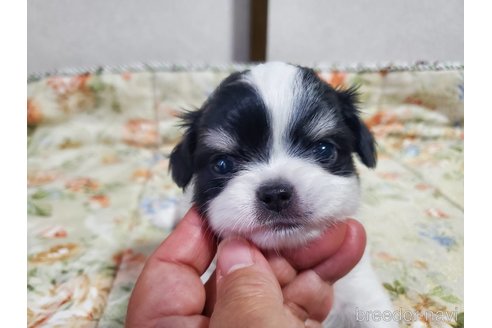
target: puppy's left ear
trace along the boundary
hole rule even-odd
[[[359,111],[357,108],[358,100],[358,96],[356,88],[351,88],[347,90],[338,90],[337,92],[342,108],[342,113],[346,123],[356,138],[355,143],[355,150],[363,164],[370,168],[375,168],[377,161],[376,144],[373,136],[359,116]]]
[[[175,146],[170,156],[169,168],[172,174],[172,178],[179,187],[184,188],[188,185],[193,175],[194,169],[194,153],[196,148],[197,138],[197,126],[198,120],[201,114],[201,111],[190,111],[192,112],[187,112],[182,116],[183,122],[182,126],[186,128],[182,141]]]

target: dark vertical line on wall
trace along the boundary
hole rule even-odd
[[[243,63],[249,61],[250,41],[250,0],[232,0],[232,9],[233,13],[232,26],[232,58],[234,62],[239,62]]]
[[[256,62],[259,61],[266,61],[267,31],[268,2],[269,0],[251,0],[250,21],[250,61]]]

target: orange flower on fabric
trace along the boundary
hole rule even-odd
[[[105,208],[109,206],[110,205],[110,201],[108,197],[107,196],[102,194],[98,194],[91,197],[89,201],[92,208]]]
[[[39,171],[37,172],[29,172],[27,178],[29,187],[43,185],[54,181],[57,177],[55,173],[47,171]]]
[[[68,234],[66,230],[63,227],[59,226],[52,226],[42,230],[39,234],[39,236],[46,239],[65,238]]]
[[[27,124],[30,125],[36,125],[40,123],[42,121],[43,117],[42,113],[38,105],[32,100],[28,100],[27,103]]]
[[[73,256],[78,253],[79,249],[78,245],[71,243],[62,244],[56,245],[47,250],[36,253],[29,257],[29,262],[34,263],[53,263],[59,261],[65,260]]]
[[[390,124],[395,123],[398,121],[397,116],[393,113],[388,112],[384,111],[379,111],[375,113],[375,114],[368,118],[364,121],[369,128],[380,125],[386,125]]]
[[[81,74],[76,76],[67,78],[68,77],[57,77],[59,76],[52,77],[47,80],[47,84],[58,94],[61,95],[65,94],[79,90],[84,91],[88,90],[87,83],[91,76],[88,72],[84,74]]]
[[[425,213],[430,217],[443,219],[445,218],[449,218],[449,215],[443,211],[437,208],[430,208],[425,211]]]
[[[156,145],[158,142],[158,135],[157,124],[155,121],[144,119],[132,119],[126,122],[124,129],[123,136],[123,140],[127,143],[131,145],[136,146],[147,147]]]
[[[322,80],[329,84],[333,87],[335,88],[342,87],[342,89],[345,85],[346,77],[346,73],[337,71],[332,71],[334,72],[324,72],[318,73],[318,77]]]
[[[137,182],[143,182],[150,178],[152,175],[151,171],[147,169],[138,169],[133,172],[132,179]]]
[[[129,72],[123,72],[121,75],[122,79],[126,81],[128,81],[132,78],[132,74]]]
[[[335,71],[333,72],[332,72],[330,80],[328,82],[331,86],[335,88],[339,87],[343,87],[345,83],[346,77],[346,73]]]
[[[66,188],[73,192],[86,191],[94,191],[98,190],[100,186],[98,182],[92,179],[88,178],[77,178],[75,179],[70,181],[65,184]]]

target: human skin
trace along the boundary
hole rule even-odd
[[[195,209],[191,209],[175,229],[149,257],[135,285],[129,302],[126,320],[126,328],[143,327],[291,327],[319,327],[328,314],[333,303],[333,283],[349,272],[358,262],[362,256],[366,242],[365,230],[360,223],[352,219],[347,219],[329,229],[318,239],[299,249],[277,252],[263,252],[242,238],[229,238],[218,242]],[[201,282],[200,277],[208,267],[217,253],[217,269],[205,285]]]

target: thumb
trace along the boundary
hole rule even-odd
[[[226,239],[219,244],[217,255],[217,295],[216,302],[210,323],[210,327],[288,327],[283,324],[286,319],[281,288],[267,261],[258,249],[243,239]]]

